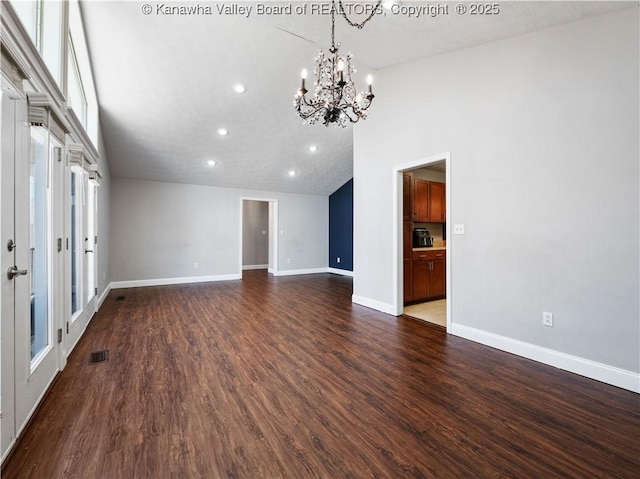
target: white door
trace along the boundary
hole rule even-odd
[[[16,153],[15,137],[18,132],[17,110],[16,106],[18,102],[9,100],[1,91],[2,98],[0,127],[1,133],[0,166],[0,270],[1,306],[0,315],[0,350],[1,354],[0,367],[1,372],[0,387],[0,456],[4,457],[8,449],[16,437],[15,405],[14,356],[14,315],[15,281],[8,279],[7,270],[15,265],[14,252],[8,247],[8,241],[14,239],[14,157]],[[27,137],[28,130],[23,127],[25,142]]]
[[[97,300],[96,261],[97,253],[96,208],[97,198],[97,189],[94,182],[85,177],[86,184],[85,233],[85,245],[84,249],[85,259],[86,285],[86,295],[87,309],[89,312],[89,317],[95,313]]]
[[[2,98],[2,133],[3,137],[2,178],[2,238],[0,245],[3,249],[2,280],[2,398],[3,402],[2,421],[3,454],[9,443],[22,429],[58,370],[58,348],[54,330],[53,266],[52,207],[52,178],[53,160],[58,157],[61,145],[55,141],[46,128],[39,126],[29,126],[26,101]],[[13,169],[13,182],[5,173]],[[14,418],[11,425],[8,416]],[[12,364],[13,373],[8,372]]]
[[[65,346],[65,355],[70,354],[90,320],[95,312],[97,303],[96,292],[97,267],[96,263],[97,253],[96,204],[97,189],[94,183],[89,180],[81,166],[71,166],[67,174],[67,194],[66,213],[67,233],[66,237],[67,265],[68,302],[70,306],[67,315]]]

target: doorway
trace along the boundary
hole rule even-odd
[[[449,331],[451,324],[451,261],[452,253],[451,242],[446,241],[450,236],[451,200],[450,153],[443,153],[431,157],[396,166],[393,171],[394,179],[394,217],[393,221],[394,239],[394,307],[397,315],[404,314],[443,326]],[[407,218],[406,205],[409,198],[413,209],[414,192],[414,178],[417,179],[419,192],[423,193],[425,189],[430,189],[442,196],[442,209],[435,221],[428,217],[415,216],[413,212]],[[414,244],[414,229],[420,231],[419,236],[424,236],[428,230],[429,243],[423,247]],[[408,180],[411,193],[407,199],[406,189]]]
[[[240,271],[251,270],[265,270],[270,273],[277,272],[277,231],[277,200],[271,200],[255,198],[241,198],[241,205],[240,266]]]

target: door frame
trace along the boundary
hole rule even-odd
[[[447,299],[446,312],[447,316],[446,323],[446,331],[451,332],[452,318],[452,304],[453,300],[452,287],[451,261],[453,249],[453,243],[451,239],[452,226],[451,222],[452,210],[451,193],[452,189],[451,178],[451,156],[449,151],[398,165],[393,167],[393,212],[392,216],[393,246],[393,261],[392,265],[393,281],[393,309],[396,316],[402,315],[404,307],[403,282],[403,195],[403,172],[427,166],[440,161],[445,161],[446,203],[446,235],[447,239],[446,270],[446,295]]]
[[[241,279],[243,274],[243,240],[244,210],[243,206],[245,201],[253,201],[268,202],[269,217],[268,222],[269,226],[268,233],[269,260],[268,273],[276,275],[278,271],[278,228],[279,220],[278,222],[279,211],[277,199],[260,197],[250,197],[240,196],[240,202],[239,215],[240,219],[239,224],[239,274]]]

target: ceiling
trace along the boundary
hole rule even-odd
[[[101,122],[111,174],[118,177],[284,192],[329,195],[352,177],[352,128],[326,127],[320,124],[304,126],[292,107],[293,96],[299,86],[301,68],[312,70],[315,55],[330,44],[330,15],[310,14],[310,8],[320,2],[150,2],[152,13],[144,16],[141,1],[93,1],[80,1],[100,107]],[[353,62],[363,77],[356,80],[356,87],[364,88],[364,76],[379,69],[628,7],[630,2],[540,2],[502,1],[499,15],[487,16],[456,15],[453,2],[439,1],[443,5],[449,4],[449,15],[412,17],[388,12],[376,16],[361,30],[351,27],[341,18],[336,18],[336,40],[355,55]],[[158,6],[195,5],[211,7],[212,14],[190,15],[162,15]],[[307,5],[308,14],[258,15],[258,3],[271,6]],[[218,8],[238,6],[253,7],[250,16],[219,14]],[[231,88],[236,81],[245,84],[246,92],[238,95]],[[404,0],[403,6],[420,6],[428,3]],[[230,132],[223,137],[215,133],[222,126]],[[213,168],[205,163],[210,159],[217,161]],[[317,152],[309,152],[310,145],[317,145]],[[375,101],[369,113],[375,115]]]

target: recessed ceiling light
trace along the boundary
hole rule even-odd
[[[215,166],[218,163],[215,160],[211,159],[209,160],[207,160],[206,164],[211,167]]]
[[[318,149],[319,148],[315,145],[311,145],[310,147],[309,145],[309,151],[312,152],[316,152]]]
[[[219,128],[218,127],[217,132],[220,136],[226,136],[228,134],[228,130],[225,128]]]
[[[241,83],[234,83],[232,86],[232,88],[235,92],[240,94],[245,92],[246,91],[246,87]]]
[[[295,176],[298,173],[294,170],[289,170],[288,175],[291,177]]]

